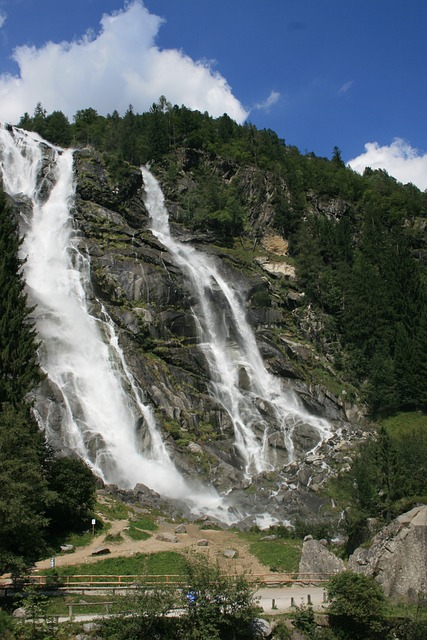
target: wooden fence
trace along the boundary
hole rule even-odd
[[[162,586],[166,587],[185,586],[186,577],[178,574],[172,575],[79,575],[58,576],[33,574],[28,577],[30,582],[42,588],[57,588],[64,591],[91,590],[121,590],[133,589],[143,586]],[[327,583],[333,574],[294,574],[271,573],[267,574],[250,574],[245,576],[248,582],[261,586],[283,586],[297,584],[304,586],[313,586]]]

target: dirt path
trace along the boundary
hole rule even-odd
[[[174,534],[177,524],[163,521],[158,522],[159,529],[152,533],[148,540],[136,541],[128,537],[124,531],[129,525],[129,520],[113,520],[109,532],[94,537],[93,541],[85,547],[78,547],[73,552],[59,555],[55,559],[55,567],[98,562],[100,557],[91,555],[97,548],[106,547],[111,551],[106,557],[130,556],[140,553],[155,553],[161,551],[173,551],[182,552],[191,551],[206,555],[212,563],[218,562],[223,570],[228,573],[264,574],[269,573],[268,568],[260,564],[256,558],[250,553],[248,544],[234,532],[219,530],[201,530],[199,525],[188,523],[184,524],[188,533],[175,534],[179,542],[167,542],[156,539],[157,535],[163,533]],[[36,569],[45,569],[51,567],[51,558],[36,563]],[[234,549],[237,553],[237,557],[231,559],[224,557],[223,552],[228,549]],[[105,540],[106,535],[114,536],[119,534],[123,537],[123,541],[113,542]],[[196,543],[203,539],[208,541],[207,546],[200,546]]]

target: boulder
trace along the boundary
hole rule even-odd
[[[178,534],[182,534],[187,533],[187,529],[185,525],[186,524],[179,524],[175,529],[175,533]]]
[[[227,549],[223,551],[223,556],[229,559],[233,559],[238,557],[238,552],[234,549]]]
[[[156,537],[157,540],[165,542],[174,543],[178,543],[178,539],[177,536],[172,533],[164,532],[163,533],[159,533]]]
[[[272,628],[270,624],[267,620],[261,618],[257,618],[253,621],[252,625],[257,637],[266,638],[271,636],[272,632]]]
[[[99,547],[95,548],[93,552],[92,551],[91,556],[96,556],[107,555],[111,553],[110,549],[109,548],[104,546],[105,547]]]
[[[307,536],[304,540],[299,568],[299,573],[302,578],[302,574],[333,574],[345,570],[344,562],[336,556],[323,545],[320,541],[314,540],[311,536]]]
[[[373,539],[371,546],[367,548],[359,547],[352,555],[349,560],[349,569],[355,572],[373,576],[381,585],[386,596],[410,603],[415,603],[420,595],[427,595],[427,505],[422,505],[414,508],[398,517],[380,531]]]
[[[206,539],[201,539],[197,541],[197,546],[207,546],[209,545],[209,541]]]

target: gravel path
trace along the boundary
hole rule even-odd
[[[202,530],[198,524],[185,524],[188,533],[176,534],[178,542],[167,542],[156,539],[157,535],[161,533],[174,533],[178,524],[162,521],[158,521],[159,530],[152,532],[149,540],[136,541],[128,537],[124,531],[129,525],[128,519],[111,521],[111,527],[107,534],[102,534],[94,537],[93,541],[87,546],[76,548],[73,552],[59,555],[55,558],[55,566],[57,567],[98,562],[100,558],[91,554],[99,547],[106,547],[111,551],[106,557],[130,556],[140,553],[155,553],[161,551],[175,551],[179,552],[196,551],[207,556],[214,563],[218,562],[223,570],[228,573],[265,574],[269,573],[268,568],[261,564],[249,551],[248,544],[238,536],[235,532],[219,530]],[[49,558],[36,563],[36,569],[45,569],[51,567],[51,559]],[[233,549],[237,551],[237,557],[232,559],[224,557],[223,552],[228,549]],[[123,540],[118,542],[105,541],[106,535],[113,536],[121,533]],[[208,541],[208,546],[200,546],[196,543],[203,539]]]

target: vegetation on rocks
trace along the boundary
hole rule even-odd
[[[427,196],[411,184],[402,185],[384,172],[367,169],[362,177],[345,166],[336,147],[331,160],[301,153],[269,130],[259,131],[249,123],[239,126],[225,115],[218,119],[168,103],[163,97],[145,114],[136,114],[130,106],[124,117],[115,112],[104,117],[91,108],[78,111],[71,124],[60,111],[48,115],[41,105],[21,118],[20,126],[37,132],[55,144],[78,147],[74,160],[79,174],[77,220],[92,247],[96,290],[106,299],[127,345],[137,343],[147,379],[173,380],[162,396],[176,412],[162,415],[165,429],[181,457],[180,465],[193,464],[202,476],[224,475],[216,455],[228,436],[229,424],[222,424],[202,384],[202,362],[195,362],[189,298],[170,268],[167,283],[159,277],[164,271],[158,242],[143,229],[147,214],[138,195],[142,185],[138,166],[151,161],[165,191],[174,231],[219,255],[230,272],[245,274],[248,312],[262,342],[270,368],[281,375],[286,360],[286,376],[311,389],[306,404],[315,407],[313,388],[327,389],[337,407],[364,403],[371,418],[383,420],[381,427],[348,453],[348,469],[333,469],[337,476],[330,491],[346,515],[347,552],[368,538],[367,518],[383,523],[426,496],[427,321],[426,284],[427,246],[421,230],[427,215]],[[0,498],[0,571],[22,572],[33,560],[49,553],[69,531],[86,529],[94,506],[94,478],[79,460],[54,458],[33,418],[29,394],[42,378],[36,359],[37,340],[24,290],[16,220],[1,191],[0,198],[0,459],[2,494]],[[347,629],[332,627],[329,638],[376,637],[381,625],[360,610],[382,617],[382,602],[372,585],[348,576],[330,586],[335,620],[346,618]],[[235,610],[209,597],[197,623],[185,629],[186,637],[234,637],[248,637],[247,590],[242,583],[242,609]],[[147,632],[147,623],[166,624],[157,598],[140,598],[132,624],[111,629],[111,638],[122,639]],[[261,240],[271,232],[286,240],[286,255],[265,248]],[[263,266],[263,258],[295,268],[285,276],[270,273]],[[133,260],[143,259],[147,269],[132,281],[126,280]],[[295,558],[275,557],[276,568],[296,568]],[[153,317],[153,308],[139,293],[146,287],[146,298],[162,305],[162,317]],[[197,585],[206,591],[205,568],[198,567],[194,575]],[[399,630],[402,638],[417,638],[417,629],[409,625]],[[209,451],[199,452],[183,455],[189,445],[209,445]],[[135,535],[146,535],[149,523],[133,523]],[[140,560],[147,573],[162,573],[145,558]],[[13,637],[7,620],[0,620],[3,637]],[[221,592],[232,587],[210,573]],[[309,498],[320,509],[313,481]],[[190,411],[186,402],[190,396],[197,399],[197,408]],[[295,475],[301,485],[304,469],[297,469]],[[223,481],[232,487],[234,475]]]
[[[426,409],[426,332],[427,324],[425,239],[417,231],[427,212],[427,196],[411,184],[402,185],[384,171],[367,169],[362,177],[345,166],[338,148],[334,147],[331,159],[320,158],[311,153],[302,154],[270,130],[257,130],[250,122],[240,127],[226,115],[216,119],[204,114],[171,104],[162,96],[147,113],[137,114],[130,105],[124,117],[115,112],[104,117],[91,108],[78,111],[71,124],[57,112],[49,115],[38,104],[32,117],[25,113],[19,126],[36,131],[56,144],[91,145],[105,153],[112,181],[120,185],[120,197],[132,193],[134,179],[127,163],[138,166],[153,161],[166,193],[172,217],[196,233],[212,234],[212,240],[224,246],[237,246],[236,239],[249,238],[254,248],[267,230],[272,229],[286,238],[290,255],[295,262],[298,279],[292,286],[305,294],[304,306],[313,307],[323,326],[322,330],[312,332],[310,338],[334,364],[336,374],[358,389],[373,416],[385,416],[400,410]],[[276,305],[287,304],[275,286]],[[253,303],[259,304],[261,295],[257,292]]]

